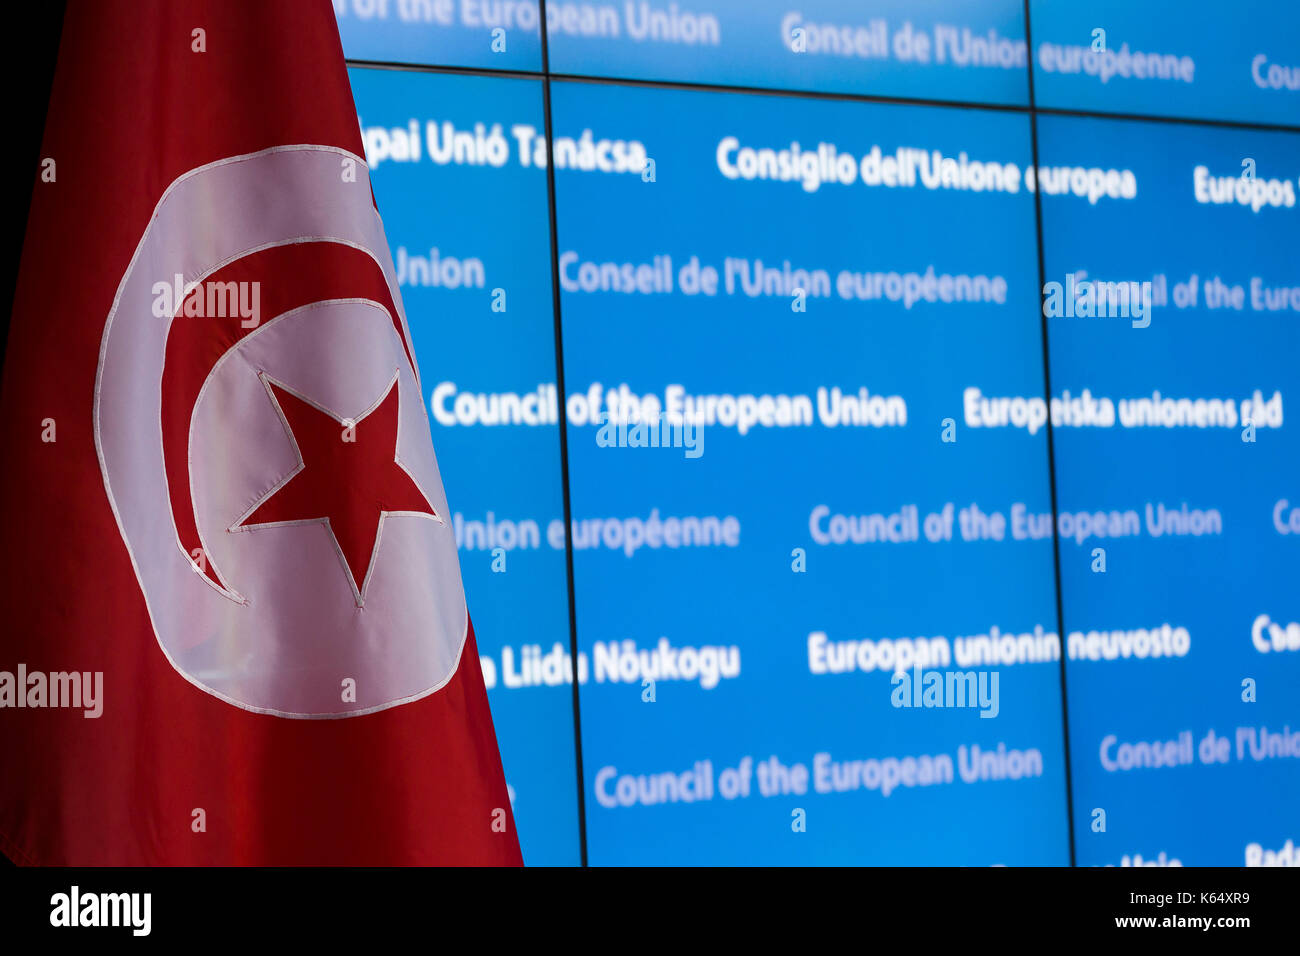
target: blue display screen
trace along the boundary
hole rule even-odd
[[[350,59],[519,71],[538,71],[541,67],[540,9],[537,0],[332,0],[346,56]]]
[[[1300,786],[1300,442],[1286,416],[1300,372],[1300,14],[1288,3],[1251,3],[1213,32],[1204,26],[1221,5],[1031,2],[1028,34],[1022,2],[752,4],[736,2],[490,4],[337,0],[345,51],[352,60],[423,66],[354,66],[350,74],[374,189],[396,264],[460,551],[461,568],[526,863],[600,864],[1269,865],[1295,856]]]
[[[1046,272],[1063,289],[1074,277],[1076,309],[1049,319],[1053,400],[1059,405],[1055,455],[1061,539],[1062,599],[1071,649],[1067,675],[1079,862],[1118,862],[1124,853],[1180,859],[1185,865],[1242,864],[1261,848],[1279,849],[1295,836],[1300,722],[1295,693],[1300,643],[1300,563],[1296,439],[1288,436],[1287,407],[1294,398],[1300,342],[1300,211],[1294,195],[1300,168],[1300,134],[1067,117],[1040,118],[1042,163],[1125,168],[1137,184],[1132,198],[1044,202]],[[1105,834],[1091,832],[1091,811],[1105,809],[1111,824]],[[1140,317],[1122,309],[1125,286],[1134,302],[1151,301]],[[1241,181],[1243,157],[1255,165],[1254,182]]]
[[[1086,4],[1061,0],[1030,0],[1037,104],[1043,107],[1279,124],[1300,125],[1300,6],[1287,0],[1237,0],[1227,5],[1213,0],[1144,0],[1091,0]]]
[[[853,0],[816,0],[802,4],[755,3],[750,0],[684,0],[672,3],[625,3],[547,2],[551,69],[556,72],[653,80],[1010,104],[1027,103],[1026,51],[1022,0],[962,0],[920,4],[907,0],[884,0],[867,4]]]

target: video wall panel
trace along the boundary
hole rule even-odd
[[[542,64],[539,2],[535,0],[332,0],[346,57],[351,60],[518,71],[540,71]]]
[[[544,168],[519,162],[518,137],[543,128],[540,80],[354,69],[350,73],[376,196],[397,271],[461,559],[461,571],[525,857],[530,862],[561,864],[579,862],[575,753],[571,685],[554,659],[556,648],[568,653],[569,625],[564,547],[547,194]]]
[[[1237,89],[1241,56],[1285,63],[1295,11],[1262,2],[1210,47],[1186,17],[1115,4],[1031,3],[1037,104],[1096,116],[1029,114],[1022,2],[818,3],[792,10],[726,1],[546,5],[552,78],[541,71],[540,36],[510,27],[499,52],[479,20],[510,5],[456,3],[452,22],[430,26],[436,4],[336,2],[347,56],[433,68],[353,68],[359,123],[406,303],[526,863],[552,864],[593,863],[1070,864],[1093,865],[1273,865],[1297,858],[1300,490],[1288,484],[1300,455],[1284,415],[1298,375],[1300,124],[1284,71],[1270,88]],[[1196,61],[1193,84],[1096,75],[1043,68],[1043,45],[1090,47],[1094,25],[1115,51],[1184,51]],[[550,83],[557,245],[550,248],[543,84]],[[570,482],[576,621],[569,622],[561,477]],[[1105,117],[1118,112],[1296,126],[1292,131]],[[558,268],[565,396],[558,395],[551,253]],[[957,57],[955,50],[1007,50],[1021,50],[1004,65]],[[582,735],[575,741],[572,682],[577,671]],[[579,815],[575,760],[581,746],[585,818]],[[908,58],[923,35],[935,60]],[[559,459],[563,401],[569,458]]]
[[[1086,4],[1061,0],[1030,0],[1036,101],[1040,107],[1279,124],[1300,125],[1300,6],[1287,0],[1235,0],[1230,5],[1213,0],[1089,0]]]
[[[1174,124],[1047,116],[1038,121],[1043,172],[1068,162],[1119,170],[1130,187],[1085,203],[1043,194],[1055,452],[1079,862],[1116,864],[1133,859],[1240,865],[1294,841],[1300,766],[1300,626],[1286,630],[1300,615],[1300,557],[1295,480],[1300,444],[1285,418],[1296,388],[1300,343],[1300,209],[1294,200],[1300,165],[1300,134]],[[1241,179],[1243,158],[1255,166],[1254,180]]]
[[[555,82],[553,104],[557,137],[590,129],[596,141],[631,142],[655,161],[653,176],[559,168],[556,185],[566,375],[570,383],[569,448],[574,518],[599,517],[575,542],[579,640],[594,672],[582,688],[592,862],[1065,862],[1064,790],[1050,541],[1010,532],[1011,511],[1050,512],[1044,437],[968,428],[962,414],[967,390],[1042,390],[1032,201],[1019,180],[1030,150],[1024,115]],[[1001,662],[984,710],[897,706],[911,657],[924,667],[969,664],[1000,634],[1029,635],[1025,655]],[[702,529],[676,547],[643,540],[671,517]],[[986,241],[974,247],[948,229],[952,219],[982,222]],[[942,169],[965,153],[967,179],[944,182]],[[893,780],[915,762],[916,779]],[[641,447],[657,430],[661,448]]]
[[[1022,0],[953,0],[941,4],[886,0],[866,4],[852,0],[816,0],[796,5],[734,0],[681,0],[669,3],[592,3],[564,0],[546,3],[552,72],[636,79],[1023,105],[1027,102],[1026,51]]]

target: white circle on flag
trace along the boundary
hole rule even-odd
[[[149,611],[158,645],[177,672],[200,689],[242,709],[284,717],[329,718],[356,716],[417,700],[442,688],[456,672],[469,626],[449,514],[433,450],[396,279],[362,159],[341,149],[308,145],[279,147],[199,167],[176,180],[163,194],[121,284],[106,322],[95,391],[95,435],[105,487]],[[365,296],[317,302],[267,317],[215,361],[191,410],[187,455],[194,516],[205,556],[219,572],[221,587],[198,571],[181,544],[163,450],[162,381],[170,323],[218,320],[154,315],[155,287],[178,275],[191,284],[255,252],[298,243],[342,244],[365,254],[382,273],[398,315]],[[394,512],[380,521],[367,577],[354,588],[328,525],[316,521],[231,530],[257,501],[300,466],[295,445],[263,382],[265,376],[339,420],[358,420],[390,385],[397,391],[396,457],[439,518]],[[352,183],[340,176],[340,163],[350,159],[360,173]]]

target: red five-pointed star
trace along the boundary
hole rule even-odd
[[[399,398],[396,376],[370,410],[351,426],[264,377],[272,401],[280,411],[301,460],[300,466],[230,530],[235,531],[257,525],[322,522],[335,540],[359,607],[362,603],[367,579],[384,519],[392,514],[425,515],[440,521],[426,497],[396,457]]]

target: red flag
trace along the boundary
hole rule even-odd
[[[23,256],[0,397],[6,466],[0,474],[8,622],[0,637],[0,848],[17,861],[50,865],[517,863],[521,860],[405,316],[370,186],[334,17],[327,0],[100,0],[68,7]]]

